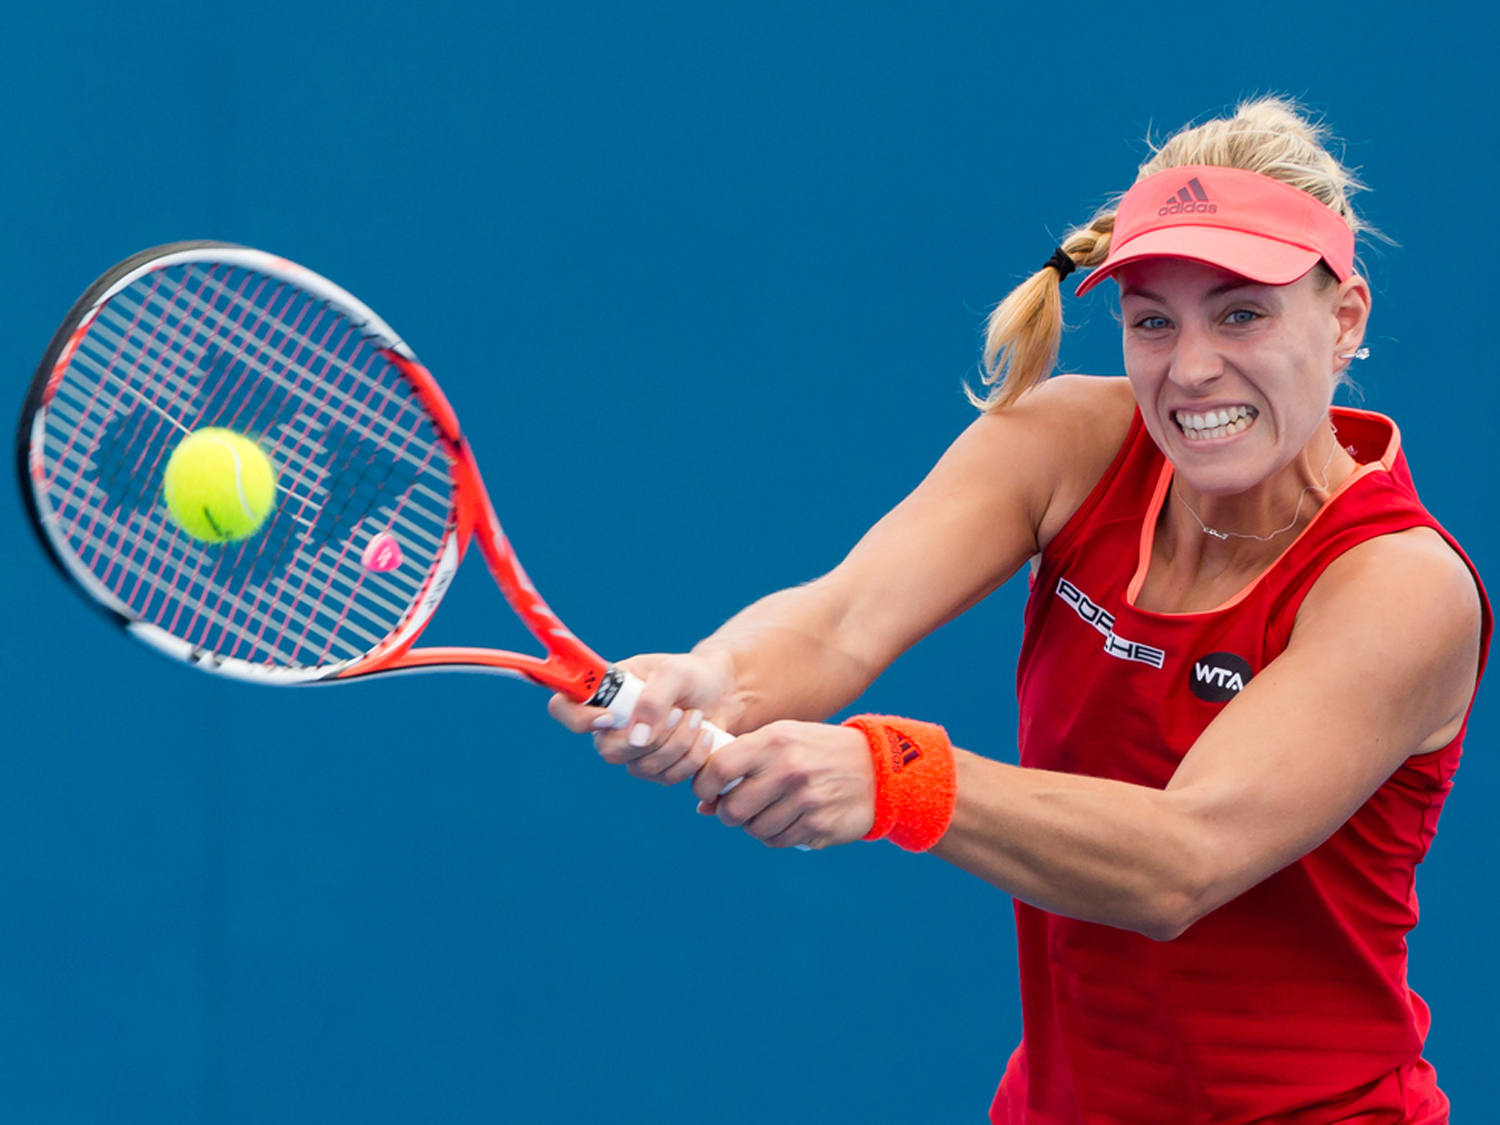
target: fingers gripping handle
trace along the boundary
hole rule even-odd
[[[617,666],[611,666],[606,673],[605,679],[595,696],[588,701],[590,705],[606,707],[615,719],[615,729],[622,729],[628,724],[645,683],[629,672]],[[711,754],[733,740],[734,736],[710,723],[705,723],[703,727],[712,737]],[[721,795],[730,791],[744,779],[736,778],[721,791]]]
[[[611,665],[607,670],[601,687],[592,698],[588,700],[588,705],[606,707],[614,717],[616,729],[622,729],[628,724],[644,685],[643,681],[621,668]],[[704,727],[712,736],[711,754],[733,740],[734,736],[709,723],[705,723]],[[720,797],[728,793],[743,781],[743,776],[729,782],[720,792]],[[811,849],[805,844],[797,844],[795,849],[806,852]]]

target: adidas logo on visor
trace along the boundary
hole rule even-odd
[[[1197,177],[1193,177],[1173,196],[1168,199],[1166,203],[1158,212],[1159,216],[1187,213],[1216,213],[1218,208],[1209,198]]]

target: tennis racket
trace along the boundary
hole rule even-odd
[[[433,377],[382,319],[350,293],[308,269],[261,251],[215,242],[182,242],[143,251],[110,269],[83,294],[55,334],[29,388],[17,436],[21,484],[33,526],[63,575],[111,621],[157,652],[215,675],[268,685],[331,684],[423,669],[486,672],[523,678],[611,712],[622,727],[643,686],[638,678],[599,657],[566,627],[537,593],[502,530],[456,416]],[[174,523],[161,496],[165,461],[182,437],[205,425],[227,427],[257,440],[277,469],[277,505],[255,535],[220,545],[192,538]],[[546,651],[543,656],[483,648],[415,647],[473,539],[509,605]],[[715,750],[732,737],[712,727]]]

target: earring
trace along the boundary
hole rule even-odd
[[[1340,359],[1353,360],[1364,360],[1369,358],[1370,354],[1370,349],[1366,346],[1361,346],[1351,353],[1343,354],[1339,356]]]

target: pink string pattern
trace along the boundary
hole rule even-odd
[[[346,313],[283,278],[223,263],[191,261],[148,272],[101,307],[40,413],[40,441],[34,429],[32,485],[46,530],[68,566],[86,573],[109,606],[131,620],[152,622],[202,651],[275,668],[303,668],[343,663],[375,648],[407,619],[453,528],[453,489],[446,443],[398,365]],[[278,506],[263,528],[245,541],[219,545],[194,540],[174,524],[161,496],[164,462],[185,434],[209,425],[235,429],[259,441],[278,470]],[[365,546],[382,534],[399,543],[400,566],[378,572],[362,562]]]

